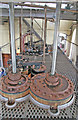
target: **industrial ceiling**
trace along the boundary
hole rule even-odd
[[[47,3],[54,2],[77,2],[77,0],[0,0],[2,2],[42,2],[40,3],[47,2]]]

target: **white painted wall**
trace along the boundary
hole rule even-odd
[[[76,45],[72,44],[73,43],[77,43],[76,42],[76,28],[75,28],[72,35],[72,40],[71,41],[72,43],[71,43],[70,52],[69,59],[72,60],[72,61],[75,65],[76,59]]]
[[[0,23],[0,46],[2,46],[7,43],[9,42],[9,27],[8,23],[4,23],[4,25],[1,25]],[[4,53],[10,53],[10,46],[8,44],[8,46],[3,48],[2,51]]]

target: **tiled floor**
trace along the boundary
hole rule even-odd
[[[73,104],[69,107],[63,110],[61,110],[60,115],[57,117],[56,118],[49,115],[47,111],[47,110],[42,109],[38,107],[29,101],[25,101],[17,104],[17,106],[15,108],[11,109],[6,108],[4,102],[1,102],[0,107],[0,112],[1,110],[0,117],[1,118],[33,118],[33,120],[40,118],[40,119],[41,120],[41,118],[45,118],[43,119],[45,120],[46,117],[47,119],[50,118],[50,119],[55,118],[55,119],[57,118],[59,120],[60,118],[66,120],[66,119],[69,120],[69,118],[72,118],[72,120],[77,117],[77,108],[78,110],[77,105],[78,104],[77,97]],[[63,53],[59,50],[58,49],[57,61],[56,70],[59,74],[63,74],[64,75],[70,79],[71,79],[75,86],[76,88],[76,74],[77,74],[75,69],[70,62]],[[52,56],[50,55],[48,56],[46,56],[46,63],[45,63],[47,67],[47,71],[46,69],[47,72],[50,71],[51,67]],[[39,61],[43,59],[42,56],[38,56],[36,57],[32,56],[28,57],[31,59],[29,60],[37,60]]]

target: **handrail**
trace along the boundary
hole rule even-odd
[[[35,22],[39,27],[43,32],[43,29],[35,19],[34,20]]]
[[[78,44],[72,42],[67,40],[68,39],[64,39],[64,40],[69,42],[70,43],[74,44],[74,45],[78,46]]]

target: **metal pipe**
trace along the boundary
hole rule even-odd
[[[57,52],[57,44],[59,31],[60,20],[60,16],[61,6],[61,2],[57,2],[56,9],[56,19],[55,23],[54,36],[53,47],[53,51],[52,64],[51,75],[54,75],[55,73],[56,62]]]
[[[32,35],[33,29],[33,18],[31,18],[31,23],[30,27],[31,25],[30,32],[30,43],[32,47],[33,44],[33,33]]]
[[[32,33],[33,29],[33,22],[32,13],[32,9],[30,9],[30,23],[31,21],[30,26],[30,44],[31,48],[33,44],[33,37]],[[31,2],[31,4],[32,4],[32,3]]]
[[[1,47],[0,49],[0,67],[3,67],[3,63],[2,54]]]
[[[43,28],[44,22],[42,18],[42,26],[41,37],[43,39]],[[43,45],[43,41],[41,43],[41,47]]]
[[[10,55],[11,53],[11,38],[10,27],[10,20],[8,16],[8,18],[9,24],[8,22],[9,28],[9,36],[10,48]]]
[[[46,34],[47,22],[47,17],[46,19],[47,12],[47,8],[45,8],[45,18],[44,31],[44,41],[43,54],[43,60],[45,63],[45,51],[46,39]]]
[[[20,52],[22,52],[22,28],[21,17],[19,17],[19,25],[20,37]]]
[[[20,25],[20,52],[24,53],[23,52],[23,48],[24,50],[23,45],[23,6],[21,6],[21,12]]]
[[[14,24],[14,3],[9,3],[9,13],[10,21],[10,25],[11,39],[11,51],[12,55],[11,53],[12,59],[12,72],[15,73],[16,73],[16,60],[15,47],[15,37]]]

